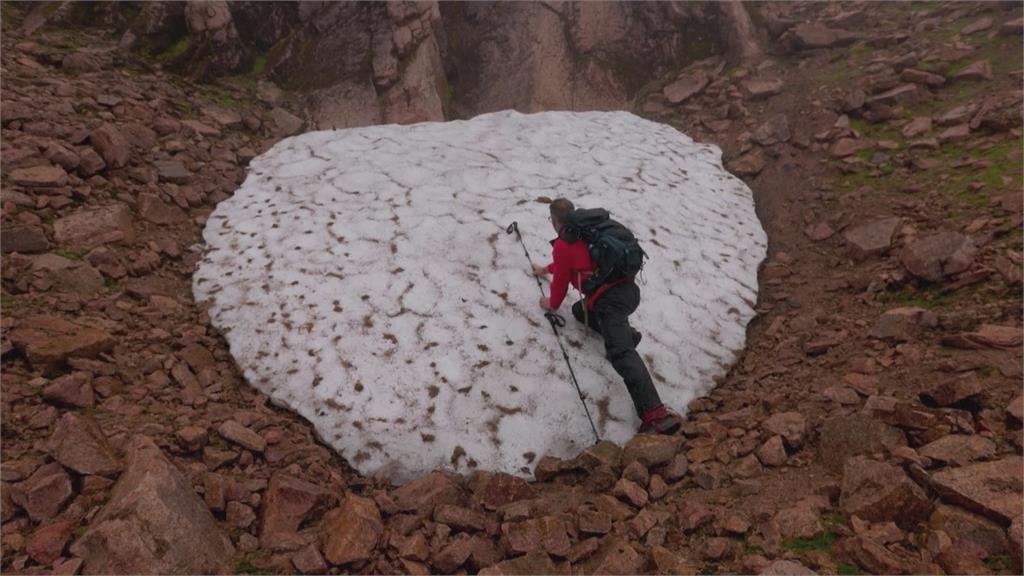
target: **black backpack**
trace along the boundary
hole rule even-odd
[[[566,216],[560,238],[571,244],[579,240],[587,242],[589,252],[596,269],[595,273],[580,286],[584,294],[589,296],[602,285],[614,280],[637,275],[642,269],[647,255],[629,229],[620,223],[611,219],[608,211],[600,208],[578,209]]]

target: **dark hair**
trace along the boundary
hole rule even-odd
[[[573,203],[569,200],[564,198],[557,198],[551,202],[549,208],[552,219],[560,223],[564,223],[567,216],[575,210]]]

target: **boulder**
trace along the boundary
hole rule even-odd
[[[978,395],[984,391],[984,385],[974,372],[969,372],[958,376],[940,381],[932,385],[920,392],[921,399],[934,406],[946,407]]]
[[[962,124],[952,126],[946,129],[937,136],[941,145],[952,143],[967,141],[970,137],[971,130],[969,124]]]
[[[997,450],[995,443],[988,439],[977,435],[967,435],[953,434],[941,438],[923,446],[918,450],[919,454],[935,461],[955,466],[964,466],[972,462],[989,458],[995,455]]]
[[[404,484],[392,492],[391,496],[400,511],[413,511],[425,514],[431,513],[438,505],[447,504],[463,504],[463,493],[461,488],[447,473],[436,471]]]
[[[83,559],[83,572],[92,574],[99,573],[189,573],[198,574],[227,572],[233,568],[234,549],[229,538],[219,527],[210,512],[193,490],[190,482],[170,463],[152,440],[144,436],[134,436],[127,449],[126,469],[113,489],[110,500],[93,519],[84,535],[72,545],[71,552]]]
[[[636,461],[648,467],[657,466],[668,462],[677,454],[682,440],[677,436],[645,434],[635,435],[623,448],[622,455],[622,465],[625,466]]]
[[[547,553],[537,551],[515,558],[505,560],[482,569],[477,573],[481,576],[526,576],[540,574],[559,574],[558,570]]]
[[[780,42],[790,50],[826,48],[846,46],[855,42],[859,36],[855,34],[844,30],[832,29],[820,23],[814,22],[802,22],[792,27],[780,38]]]
[[[855,515],[870,522],[880,522],[893,521],[902,527],[909,529],[928,516],[932,510],[932,505],[924,491],[898,467],[859,456],[847,459],[844,468],[840,500],[840,506],[846,516]]]
[[[480,531],[485,529],[487,525],[487,517],[483,514],[477,511],[459,506],[449,505],[439,505],[434,512],[434,521],[438,523],[446,525],[457,530],[466,531]]]
[[[333,498],[329,492],[318,486],[300,479],[279,473],[271,477],[261,505],[260,544],[263,548],[271,550],[293,550],[302,546],[305,542],[298,534],[299,527],[308,519],[325,510],[330,504]]]
[[[279,107],[274,107],[269,114],[269,120],[273,127],[272,134],[274,137],[281,138],[293,135],[300,131],[303,127],[304,123],[301,119],[284,109]]]
[[[678,105],[695,95],[700,93],[709,83],[710,79],[705,71],[699,68],[684,73],[671,83],[665,86],[662,92],[666,100],[673,105]]]
[[[536,493],[532,485],[522,478],[503,473],[478,472],[472,478],[470,484],[475,499],[486,509],[495,510],[509,503],[534,497]]]
[[[866,105],[876,105],[893,106],[899,104],[912,104],[918,101],[921,97],[921,92],[917,85],[912,83],[900,85],[870,97],[865,100]]]
[[[850,138],[841,138],[834,143],[829,153],[832,158],[845,158],[865,149],[871,148],[871,143],[865,140]]]
[[[83,372],[77,372],[59,377],[54,380],[43,389],[41,396],[48,402],[59,406],[81,408],[86,408],[94,406],[95,398],[90,376]]]
[[[766,164],[763,154],[760,150],[754,149],[728,162],[727,168],[736,175],[742,177],[753,177],[758,175],[764,168]]]
[[[64,364],[69,357],[92,358],[103,352],[108,352],[113,348],[114,340],[112,336],[100,329],[72,323],[57,317],[39,315],[28,317],[20,321],[17,327],[11,331],[9,337],[12,344],[27,357],[32,365],[49,373],[54,371]]]
[[[578,566],[579,574],[589,575],[596,574],[621,575],[642,573],[646,564],[646,560],[631,544],[613,536],[608,536],[602,540],[599,548]]]
[[[786,114],[779,113],[773,115],[753,132],[751,137],[753,141],[762,146],[771,146],[780,143],[789,141],[791,137],[790,128]]]
[[[47,449],[51,456],[66,467],[81,474],[106,476],[117,474],[121,469],[121,464],[108,445],[105,437],[97,425],[89,417],[79,416],[72,412],[65,412],[61,417],[47,443]]]
[[[820,519],[818,511],[811,502],[804,500],[793,506],[779,511],[772,519],[781,537],[785,539],[799,538],[804,539],[811,539],[816,537],[824,531],[824,527]]]
[[[528,553],[542,550],[551,555],[562,557],[567,555],[571,547],[566,524],[561,518],[553,516],[544,517],[517,522],[502,523],[501,530],[507,541],[509,549],[516,553]]]
[[[68,520],[59,520],[40,527],[31,535],[26,544],[25,551],[38,564],[50,564],[62,555],[65,545],[76,527]]]
[[[781,93],[784,84],[782,80],[773,78],[774,79],[747,79],[741,82],[740,84],[750,100],[762,100]]]
[[[127,139],[118,128],[108,123],[101,126],[89,134],[90,143],[102,158],[107,166],[113,168],[119,168],[127,165],[130,157],[131,149]]]
[[[861,261],[874,256],[883,255],[889,251],[893,238],[901,223],[901,218],[893,216],[862,223],[849,227],[842,234],[851,257],[856,260]]]
[[[1024,503],[1020,496],[1024,488],[1021,471],[1024,461],[1020,456],[1012,456],[997,461],[987,462],[943,470],[932,475],[932,487],[943,500],[963,507],[1005,525],[1024,514]]]
[[[960,233],[946,230],[934,233],[914,241],[904,248],[900,255],[901,261],[908,271],[916,277],[932,282],[940,282],[949,276],[965,271],[971,266],[978,250],[970,238]]]
[[[943,345],[963,349],[1010,348],[1020,347],[1024,338],[1021,327],[986,325],[981,326],[977,331],[967,332],[945,337],[941,340]]]
[[[344,565],[366,561],[378,544],[383,530],[383,523],[377,506],[373,500],[352,494],[349,494],[339,507],[327,513],[321,526],[323,556],[333,565]]]
[[[787,447],[793,450],[798,449],[802,444],[807,428],[806,418],[801,414],[797,412],[779,412],[772,415],[762,423],[763,429],[772,435],[776,435],[781,436]]]
[[[901,135],[905,138],[910,139],[918,137],[931,131],[932,129],[932,121],[931,117],[915,117],[901,129]]]
[[[57,515],[74,495],[70,478],[60,464],[53,462],[37,468],[28,479],[21,483],[17,484],[11,494],[11,499],[26,512],[33,521],[40,522],[48,520]]]
[[[919,326],[933,328],[938,326],[938,317],[935,313],[923,308],[911,307],[900,307],[888,310],[881,315],[869,333],[872,338],[901,342],[909,341]]]
[[[911,68],[905,68],[900,75],[900,80],[917,84],[926,85],[930,87],[940,87],[945,84],[946,80],[942,75],[926,71],[919,70]]]
[[[58,187],[66,185],[68,181],[68,176],[64,168],[58,165],[46,165],[44,166],[35,166],[27,168],[20,168],[12,170],[7,175],[10,182],[17,185],[33,188]]]
[[[906,437],[899,429],[863,414],[857,413],[840,418],[830,418],[825,420],[820,430],[819,451],[821,461],[834,472],[840,472],[847,460],[851,457],[866,454],[891,452],[894,448],[907,445]]]
[[[854,563],[870,573],[875,574],[900,574],[908,572],[905,562],[891,552],[882,545],[864,536],[854,536],[840,541],[834,546],[833,551],[836,557],[847,562]]]
[[[766,466],[781,466],[786,463],[788,456],[785,449],[782,437],[778,435],[774,435],[767,440],[757,449],[756,453],[757,457],[762,464]]]
[[[45,252],[49,250],[51,245],[42,227],[31,225],[5,225],[0,230],[0,252],[5,254],[14,252],[26,254]]]
[[[184,222],[188,220],[188,216],[182,209],[175,205],[171,205],[164,202],[157,196],[153,194],[144,193],[139,195],[138,204],[139,215],[145,220],[155,224],[162,225],[175,224]]]
[[[227,420],[218,427],[218,432],[222,437],[251,451],[261,453],[266,449],[266,440],[257,433],[233,420]]]
[[[181,161],[175,160],[163,160],[161,161],[155,161],[152,165],[156,168],[158,177],[161,182],[168,182],[178,184],[185,184],[191,181],[192,177],[192,173],[187,169]]]
[[[952,81],[978,81],[985,80],[989,81],[993,79],[993,75],[991,65],[988,60],[981,60],[970,64],[952,75]]]
[[[980,548],[989,556],[999,556],[1009,554],[1011,546],[1007,539],[1007,534],[1005,528],[997,523],[957,507],[942,504],[938,504],[927,524],[934,529],[943,531],[950,537],[954,545],[967,545]]]
[[[83,209],[54,221],[54,237],[59,244],[66,247],[91,248],[104,244],[118,242],[132,243],[135,238],[132,215],[128,207],[122,204],[115,204],[95,208]]]

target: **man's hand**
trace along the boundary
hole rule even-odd
[[[539,301],[539,305],[542,309],[549,310],[551,309],[550,299],[547,297],[541,297]]]
[[[547,266],[535,265],[533,267],[533,274],[536,276],[545,276],[548,272]]]

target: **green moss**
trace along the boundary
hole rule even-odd
[[[792,538],[783,541],[782,548],[789,551],[799,554],[803,554],[813,551],[830,551],[836,536],[831,530],[826,529],[823,533],[814,538]]]
[[[931,288],[923,290],[916,289],[911,286],[906,286],[899,292],[883,292],[879,297],[879,302],[886,304],[891,308],[904,307],[914,307],[932,309],[948,306],[954,302],[954,294],[941,292],[938,288]]]
[[[54,251],[54,253],[65,258],[72,260],[80,261],[82,258],[81,254],[66,250],[59,249]]]
[[[264,55],[259,55],[254,58],[253,63],[248,76],[255,78],[261,75],[265,69],[267,64],[268,58],[266,54],[262,54]]]
[[[837,564],[837,574],[841,576],[853,576],[859,574],[857,567],[847,563],[841,562]]]
[[[211,85],[204,85],[200,90],[201,95],[208,100],[220,106],[231,109],[240,109],[244,107],[244,103],[234,96],[225,90],[219,87]]]
[[[1009,556],[1005,555],[993,555],[984,560],[984,564],[991,570],[997,572],[1006,570],[1012,567],[1012,562]]]
[[[247,554],[237,561],[235,567],[235,574],[243,574],[262,575],[273,574],[273,572],[261,568],[253,563],[253,558]]]
[[[159,60],[172,61],[176,59],[188,51],[192,44],[191,36],[185,35],[173,44],[166,50],[156,56]]]

